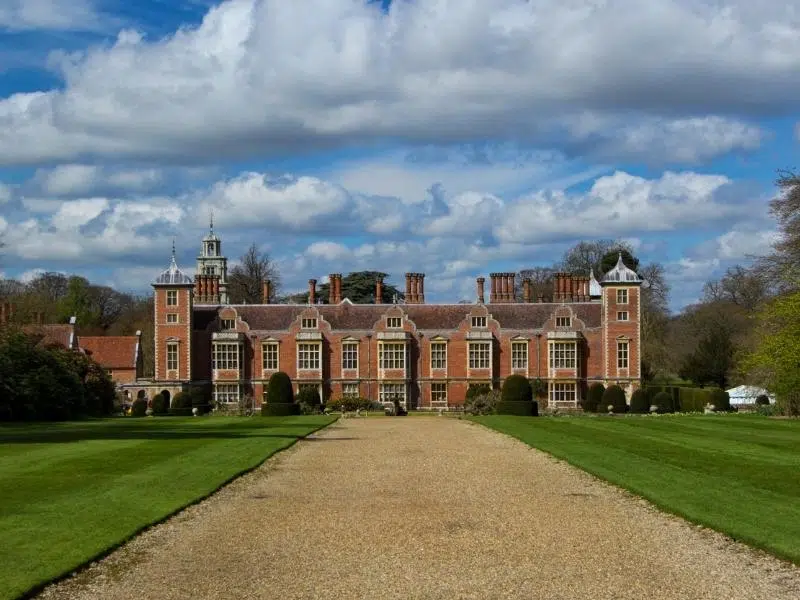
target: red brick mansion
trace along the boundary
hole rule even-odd
[[[297,390],[307,385],[319,389],[324,399],[355,395],[386,403],[398,396],[407,408],[436,409],[463,405],[468,386],[484,382],[497,387],[513,372],[547,383],[550,407],[575,407],[591,382],[618,383],[629,394],[640,385],[640,278],[620,261],[598,283],[593,274],[588,277],[557,273],[550,298],[532,298],[530,281],[523,281],[522,299],[515,298],[515,273],[490,273],[490,290],[487,302],[484,277],[477,277],[474,304],[426,304],[423,273],[407,273],[405,299],[401,304],[355,304],[341,294],[341,274],[330,274],[330,294],[326,305],[318,301],[315,279],[309,280],[308,304],[270,304],[269,281],[264,284],[263,304],[237,305],[227,304],[227,263],[222,255],[220,239],[212,232],[204,238],[194,278],[182,273],[175,261],[153,283],[155,298],[155,377],[144,386],[153,393],[166,389],[172,394],[191,385],[211,383],[215,402],[233,403],[250,394],[258,406],[264,399],[269,377],[278,370],[289,374]],[[375,298],[381,298],[383,281],[377,280]]]

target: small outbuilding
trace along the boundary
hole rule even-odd
[[[775,404],[775,396],[771,394],[765,389],[753,386],[742,385],[726,390],[730,396],[730,405],[754,405],[759,396],[764,395],[768,397],[771,404]]]

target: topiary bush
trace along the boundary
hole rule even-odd
[[[316,388],[306,387],[299,391],[296,397],[296,402],[299,406],[301,414],[317,414],[321,412],[321,400],[319,392]]]
[[[756,406],[757,405],[761,405],[763,406],[770,405],[770,401],[768,396],[762,394],[757,397],[755,401]]]
[[[718,388],[711,391],[711,404],[713,404],[715,408],[715,412],[731,412],[730,399],[729,393]]]
[[[294,403],[294,395],[291,380],[285,372],[279,371],[272,374],[268,383],[268,402],[276,404],[289,403]]]
[[[634,391],[631,398],[630,408],[630,412],[640,414],[644,414],[649,413],[650,403],[647,397],[646,391],[640,388]]]
[[[665,391],[660,391],[652,399],[653,404],[658,407],[658,413],[663,414],[675,412],[674,411],[672,394]]]
[[[131,416],[136,417],[145,417],[148,406],[147,400],[143,398],[137,398],[133,403],[131,409]]]
[[[513,374],[506,378],[502,386],[501,397],[501,402],[533,402],[533,392],[530,383],[524,376],[517,374]]]
[[[539,416],[537,401],[507,401],[501,400],[496,405],[495,410],[496,414],[523,416]]]
[[[168,406],[167,401],[164,395],[160,392],[153,397],[151,402],[151,406],[153,415],[166,415],[168,411]]]
[[[617,385],[610,385],[604,392],[599,406],[605,411],[608,406],[612,406],[612,412],[617,413],[623,413],[627,412],[627,406],[625,394],[622,388]]]
[[[281,416],[300,415],[300,406],[293,402],[291,403],[272,403],[262,404],[261,409],[261,416]]]
[[[590,386],[586,395],[581,402],[581,406],[585,412],[597,412],[602,400],[604,394],[606,390],[602,383],[595,383]]]
[[[169,410],[169,414],[175,416],[192,416],[192,398],[190,394],[184,391],[177,393],[173,398]]]

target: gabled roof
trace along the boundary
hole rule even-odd
[[[86,355],[105,368],[110,369],[131,369],[136,368],[137,336],[79,336],[79,347],[85,351]]]
[[[335,305],[315,305],[321,316],[335,330],[371,330],[387,310],[394,306],[400,306],[419,330],[455,330],[466,319],[475,305],[469,304],[407,304],[403,305],[375,304],[352,304],[343,303]],[[505,329],[518,330],[541,329],[559,305],[551,303],[516,303],[512,304],[485,304],[490,315]],[[301,313],[307,309],[308,305],[269,304],[265,305],[237,305],[233,307],[253,331],[280,331],[288,329]],[[590,327],[600,327],[601,306],[598,302],[569,304],[575,315]],[[218,306],[201,306],[195,308],[195,329],[205,330],[216,316]]]
[[[39,343],[40,346],[55,344],[62,346],[65,348],[70,349],[74,343],[73,332],[74,334],[74,326],[70,324],[37,324],[33,325],[26,325],[21,328],[25,333],[30,335],[41,336],[41,340]]]

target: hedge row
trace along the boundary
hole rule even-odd
[[[706,405],[713,404],[716,410],[722,412],[730,410],[730,402],[728,393],[718,388],[694,388],[682,386],[648,386],[646,390],[647,398],[651,405],[658,405],[665,412],[703,412]],[[661,393],[666,395],[661,397],[661,403],[655,401],[656,396]],[[666,402],[666,396],[670,398]]]

